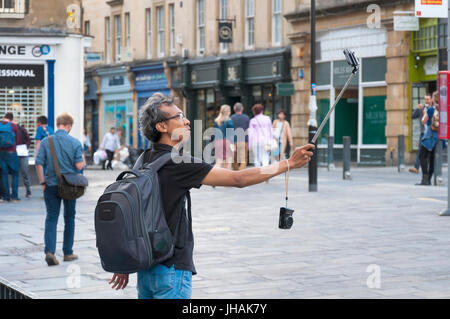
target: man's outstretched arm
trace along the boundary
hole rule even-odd
[[[293,169],[302,167],[308,163],[313,155],[311,151],[316,147],[311,144],[310,144],[297,148],[289,159],[265,167],[251,168],[240,171],[233,171],[217,167],[214,167],[204,179],[201,184],[211,186],[222,186],[237,187],[241,188],[261,183],[273,177],[285,172],[289,169]]]

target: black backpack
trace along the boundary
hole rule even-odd
[[[138,160],[132,170],[123,172],[118,176],[116,182],[107,187],[104,193],[99,199],[95,211],[95,220],[96,242],[103,269],[108,272],[127,274],[146,270],[173,256],[175,241],[167,224],[161,198],[158,171],[171,160],[171,153],[163,155],[155,161],[142,167],[144,153]]]

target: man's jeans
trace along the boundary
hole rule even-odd
[[[27,156],[21,156],[19,157],[20,161],[20,171],[22,175],[24,184],[26,188],[26,194],[29,195],[31,194],[29,172],[29,157]]]
[[[4,193],[3,194],[3,199],[8,201],[12,199],[18,199],[19,172],[20,166],[19,158],[16,152],[0,151],[0,163],[2,171],[2,184]],[[12,176],[12,193],[11,195],[9,184],[9,174],[13,175]]]
[[[170,268],[163,265],[157,265],[145,271],[138,272],[137,281],[138,299],[190,299],[192,292],[192,273],[189,271],[176,270],[174,266]]]
[[[416,159],[414,167],[415,167],[418,171],[420,167],[420,155],[421,141],[424,135],[423,131],[420,135],[419,144],[419,148],[416,155]]]
[[[75,226],[75,212],[76,200],[69,200],[63,199],[58,196],[58,186],[47,186],[44,192],[44,198],[47,210],[47,213],[45,223],[45,233],[44,237],[45,241],[45,253],[51,253],[55,255],[57,238],[57,228],[58,218],[60,213],[61,201],[64,201],[64,232],[63,251],[64,255],[69,255],[73,254],[73,249]]]

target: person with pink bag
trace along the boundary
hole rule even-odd
[[[272,123],[270,117],[263,114],[264,107],[260,104],[257,104],[252,107],[252,111],[255,116],[250,120],[248,132],[249,136],[249,147],[253,154],[254,164],[255,167],[260,167],[269,165],[270,159],[270,149],[268,149],[268,143],[270,143],[273,137],[272,128]]]

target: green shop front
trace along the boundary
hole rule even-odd
[[[409,63],[410,109],[410,113],[417,108],[418,104],[424,103],[424,96],[432,93],[437,90],[437,76],[439,69],[439,47],[446,46],[446,24],[442,29],[440,24],[438,27],[438,19],[431,19],[421,18],[419,21],[419,31],[412,32],[411,37],[411,50],[409,56]],[[419,149],[420,137],[420,122],[418,119],[414,120],[409,116],[410,125],[409,126],[410,130],[409,151],[416,151]],[[445,63],[443,70],[446,70],[447,64]],[[443,37],[438,33],[445,33]]]
[[[387,92],[385,79],[386,69],[386,57],[380,56],[376,57],[362,57],[360,71],[353,79],[337,105],[322,133],[318,141],[319,152],[319,162],[327,163],[328,136],[334,137],[334,161],[342,161],[343,141],[343,136],[351,136],[351,160],[362,165],[385,165],[386,141],[385,129],[386,125],[386,113],[385,104]],[[339,94],[350,76],[352,70],[344,60],[333,60],[318,63],[316,71],[317,85],[317,103],[318,109],[317,116],[319,124],[324,119],[335,99]]]
[[[244,113],[252,117],[251,109],[254,104],[261,103],[264,107],[265,114],[275,119],[277,111],[281,109],[286,110],[289,117],[290,107],[290,90],[280,92],[280,84],[290,84],[291,80],[290,73],[290,48],[247,52],[224,56],[187,60],[180,65],[182,70],[180,87],[187,100],[187,116],[195,125],[193,132],[196,141],[196,135],[203,134],[209,128],[213,127],[215,118],[218,116],[220,108],[224,103],[232,106],[238,102],[244,104]],[[197,146],[204,146],[205,141]]]

